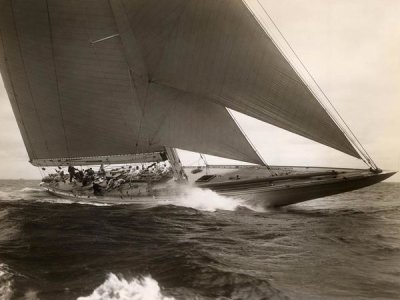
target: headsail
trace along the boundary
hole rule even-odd
[[[241,0],[202,0],[180,1],[136,0],[138,1],[123,1],[128,18],[152,80],[160,84],[176,88],[188,92],[206,96],[216,102],[243,113],[316,141],[356,157],[360,156],[339,128],[312,94],[273,43]]]

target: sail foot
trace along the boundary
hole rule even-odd
[[[159,162],[167,160],[167,155],[163,152],[154,152],[152,153],[142,153],[136,154],[116,155],[105,156],[83,157],[62,158],[48,159],[34,159],[30,161],[32,165],[40,167],[57,166],[66,166],[70,165],[74,166],[79,165],[90,165],[113,164],[143,163],[154,162]]]

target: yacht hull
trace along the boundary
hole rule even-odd
[[[151,188],[145,187],[126,188],[99,196],[95,196],[91,190],[87,188],[81,192],[74,190],[67,190],[56,187],[45,187],[53,195],[78,201],[84,200],[104,202],[115,201],[127,203],[145,203],[155,199],[172,199],[186,194],[189,188],[193,187],[203,189],[209,189],[221,195],[246,201],[252,205],[267,207],[279,207],[346,192],[358,189],[375,184],[384,180],[395,174],[395,172],[387,172],[375,173],[368,170],[350,169],[317,168],[299,167],[273,167],[272,171],[256,166],[210,166],[199,171],[193,172],[196,167],[187,167],[188,184],[178,184],[172,181],[160,184],[153,184]],[[203,178],[212,178],[204,182]]]
[[[230,197],[244,199],[255,205],[266,207],[277,207],[284,206],[324,197],[351,191],[376,184],[388,178],[394,174],[393,172],[388,172],[381,174],[374,174],[364,177],[344,178],[329,180],[314,181],[306,183],[292,183],[288,182],[283,185],[275,187],[270,185],[266,182],[263,184],[259,182],[251,185],[240,188],[240,184],[232,189],[213,189],[219,194]]]

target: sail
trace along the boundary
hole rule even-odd
[[[139,46],[147,69],[147,73],[152,81],[187,92],[205,96],[215,102],[238,111],[359,158],[359,155],[343,133],[302,81],[265,32],[244,3],[240,0],[171,0],[167,1],[149,0],[120,0],[123,6],[136,42]]]
[[[31,161],[37,165],[55,165],[73,161],[80,164],[109,161],[116,162],[135,161],[139,158],[148,159],[152,157],[159,159],[159,153],[164,151],[166,146],[201,152],[213,155],[259,164],[263,163],[233,120],[224,106],[209,99],[204,95],[197,95],[161,85],[148,79],[147,68],[127,20],[115,17],[121,13],[122,2],[112,1],[22,1],[0,0],[0,70],[21,132]],[[144,153],[150,154],[146,156],[135,155]]]
[[[224,107],[230,108],[357,157],[357,152],[318,101],[311,93],[273,43],[241,0],[126,0],[92,1],[30,0],[22,1],[0,0],[0,68],[19,127],[31,160],[67,159],[113,156],[117,158],[144,153],[161,153],[166,146],[201,152],[233,159],[262,164],[261,160]]]
[[[147,139],[146,144],[153,145],[164,145],[168,147],[174,147],[191,151],[210,154],[216,156],[254,163],[263,165],[263,162],[244,136],[230,115],[226,108],[206,99],[202,96],[198,96],[175,89],[156,84],[151,84],[148,91],[148,97],[142,123],[142,129],[147,135]]]

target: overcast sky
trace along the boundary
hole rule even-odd
[[[400,17],[400,0],[259,0],[272,17],[310,71],[378,165],[384,169],[400,170]],[[363,166],[359,161],[339,152],[284,131],[246,116],[236,113],[235,115],[241,126],[264,159],[270,164],[358,167]],[[3,84],[0,79],[0,178],[40,178],[40,172],[28,163],[28,158]],[[187,163],[195,161],[199,155],[182,153],[183,160]],[[256,10],[257,15],[266,20],[263,10]],[[221,160],[209,158],[209,162],[218,164]],[[398,174],[393,180],[400,181]],[[256,4],[258,0],[249,0]]]

